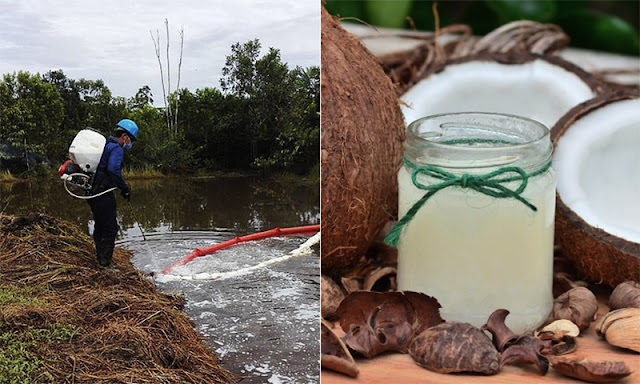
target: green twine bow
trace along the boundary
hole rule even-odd
[[[520,195],[527,187],[528,179],[546,172],[551,167],[551,161],[533,173],[527,174],[521,167],[503,167],[483,175],[475,175],[465,174],[457,176],[442,169],[430,165],[416,166],[405,157],[403,160],[406,166],[414,169],[411,176],[414,185],[418,188],[428,192],[411,207],[402,219],[400,219],[385,238],[385,243],[392,246],[397,246],[402,230],[413,218],[426,201],[439,191],[448,187],[455,186],[472,189],[483,194],[497,198],[514,198],[535,212],[537,208]],[[443,181],[442,182],[430,185],[425,185],[419,182],[417,177],[421,174]],[[520,185],[514,190],[507,188],[502,184],[520,180]],[[508,177],[499,177],[510,173],[516,174]]]

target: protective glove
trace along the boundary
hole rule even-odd
[[[130,197],[131,195],[129,187],[127,185],[127,188],[126,188],[121,191],[121,195],[125,200],[130,201]]]

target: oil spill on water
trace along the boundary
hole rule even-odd
[[[319,255],[315,250],[313,254],[294,257],[239,276],[230,273],[227,277],[211,280],[192,280],[157,277],[155,282],[162,291],[172,293],[181,292],[186,298],[185,311],[218,355],[226,368],[244,377],[243,383],[319,383],[318,339],[319,329]],[[195,259],[191,263],[173,270],[172,275],[191,276],[200,273],[213,273],[230,272],[286,255],[304,242],[308,237],[294,236],[273,238],[241,244]],[[144,273],[158,272],[198,247],[203,247],[237,236],[228,232],[174,232],[149,236],[147,242],[132,240],[125,241],[121,244],[135,253],[132,263]]]

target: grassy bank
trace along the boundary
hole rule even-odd
[[[14,176],[13,176],[11,172],[7,170],[4,170],[0,171],[0,182],[14,182],[20,180]]]
[[[276,180],[281,183],[302,184],[311,186],[316,185],[320,188],[320,165],[318,162],[307,174],[302,176],[292,173],[285,172],[275,175]]]
[[[162,294],[131,265],[129,251],[117,248],[114,257],[118,270],[97,270],[92,240],[76,227],[48,216],[34,214],[24,217],[0,216],[0,383],[234,383],[234,376],[219,366],[218,360],[195,330],[193,324],[182,311],[183,303],[180,298]]]
[[[123,170],[123,176],[125,180],[130,179],[153,179],[165,177],[163,173],[156,169],[150,166],[145,166],[147,167],[133,169],[129,168]]]
[[[202,169],[191,170],[188,174],[181,173],[169,174],[165,174],[151,166],[139,168],[125,168],[122,173],[125,180],[135,180],[156,179],[173,176],[190,177],[212,177],[239,176],[260,175],[261,173],[255,170],[233,171],[214,171]],[[320,181],[320,166],[318,162],[306,175],[301,176],[291,172],[287,172],[272,174],[277,181],[284,182],[290,182],[301,183],[310,185],[315,184],[319,185]],[[38,173],[30,175],[13,175],[10,171],[6,170],[0,171],[0,183],[22,182],[34,179],[53,177],[58,178],[57,168],[48,168],[45,170],[40,170]]]

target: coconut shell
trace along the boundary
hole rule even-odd
[[[338,278],[357,262],[392,215],[397,212],[397,184],[396,175],[401,163],[405,125],[394,87],[384,72],[378,60],[366,50],[358,40],[343,29],[323,7],[321,19],[321,96],[322,100],[321,145],[321,177],[322,253],[321,260],[323,273]]]
[[[594,282],[603,282],[613,287],[627,280],[640,281],[640,244],[628,241],[608,233],[598,228],[593,227],[574,212],[564,203],[561,197],[556,195],[556,204],[555,239],[560,246],[564,255],[573,261],[578,269],[586,276]],[[562,117],[551,130],[551,138],[555,146],[562,135],[577,120],[600,107],[616,101],[640,97],[638,91],[622,91],[616,93],[597,97],[580,104],[573,108]]]
[[[402,94],[407,91],[413,86],[424,79],[441,72],[448,66],[462,64],[477,61],[495,62],[500,64],[511,65],[516,65],[528,63],[537,60],[542,60],[548,62],[549,64],[556,65],[572,73],[582,80],[597,95],[608,94],[611,90],[610,85],[578,66],[558,56],[553,56],[534,53],[517,51],[517,52],[500,53],[494,52],[484,52],[472,55],[451,59],[441,63],[437,63],[422,75],[411,80]]]

